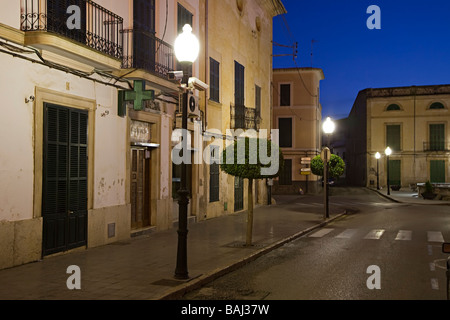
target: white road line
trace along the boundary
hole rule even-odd
[[[346,229],[346,230],[337,235],[335,238],[349,239],[350,238],[357,232],[357,229]]]
[[[412,238],[412,231],[408,230],[400,230],[397,235],[395,239],[396,240],[411,240]]]
[[[435,231],[429,231],[427,232],[428,242],[444,242],[444,240],[441,232]]]
[[[434,262],[431,262],[429,263],[430,271],[435,271],[435,263]]]
[[[333,228],[324,228],[308,236],[311,237],[315,237],[317,238],[322,237],[327,234],[334,230]]]
[[[431,283],[432,289],[437,290],[439,290],[439,286],[438,281],[436,278],[432,278],[431,281]]]
[[[385,230],[381,229],[376,229],[371,231],[363,238],[366,239],[373,239],[377,240],[380,239],[383,234]]]

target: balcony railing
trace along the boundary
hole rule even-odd
[[[70,5],[76,5],[80,11],[70,11],[69,9],[70,14],[67,13],[68,9],[67,1],[55,0],[21,0],[21,31],[45,31],[58,34],[118,59],[121,59],[123,55],[123,18],[113,13],[94,2],[90,0],[74,0],[70,1]]]
[[[252,108],[248,108],[244,106],[240,105],[236,106],[232,105],[230,107],[231,125],[230,123],[231,129],[250,129],[259,130],[260,122],[260,117],[256,109]]]
[[[124,41],[124,52],[122,68],[135,68],[142,69],[163,78],[167,78],[168,72],[174,70],[175,62],[174,50],[172,46],[148,32],[131,29],[123,29]]]
[[[445,142],[446,141],[432,141],[430,142],[424,142],[423,147],[424,145],[424,151],[450,151],[450,144]]]

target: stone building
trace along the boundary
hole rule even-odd
[[[389,159],[389,177],[390,185],[400,185],[405,188],[429,180],[433,183],[449,183],[449,160],[450,150],[448,129],[450,121],[449,109],[450,105],[450,85],[433,85],[431,86],[420,86],[366,89],[359,92],[352,109],[347,120],[348,130],[348,138],[346,147],[347,161],[347,181],[353,185],[372,187],[376,187],[377,163],[375,155],[378,151],[382,156],[379,162],[379,180],[382,187],[387,187],[387,158],[384,150],[389,146],[393,151]]]
[[[317,192],[320,187],[319,183],[320,177],[311,174],[303,169],[308,169],[307,159],[312,159],[321,152],[322,140],[321,124],[322,120],[322,107],[320,101],[320,81],[324,79],[323,70],[318,68],[287,68],[283,69],[274,69],[273,82],[273,128],[279,129],[280,145],[285,159],[283,171],[279,178],[275,179],[273,189],[273,194],[299,194],[300,188],[305,192]]]

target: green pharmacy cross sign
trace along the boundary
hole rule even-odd
[[[154,90],[145,90],[145,80],[134,80],[134,90],[119,90],[118,95],[118,115],[122,117],[126,116],[126,108],[125,101],[133,101],[134,105],[134,110],[139,111],[144,109],[143,101],[150,100],[154,100]]]

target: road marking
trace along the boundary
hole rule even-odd
[[[317,237],[322,237],[327,234],[334,230],[333,228],[324,228],[308,236],[310,237],[314,237],[319,238]]]
[[[357,229],[346,229],[346,230],[342,232],[334,238],[339,238],[348,239],[352,237],[357,231]]]
[[[408,230],[400,230],[397,235],[395,239],[396,240],[411,240],[412,238],[412,231]]]
[[[427,232],[428,242],[444,242],[444,240],[441,232],[435,231],[429,231]]]
[[[323,206],[323,204],[321,203],[296,203],[296,205],[307,206]]]
[[[380,239],[383,234],[385,230],[381,229],[376,229],[371,231],[363,238],[366,239],[373,239],[377,240]]]
[[[433,262],[429,263],[430,271],[435,271],[435,264],[436,263]]]
[[[439,290],[439,286],[438,281],[436,278],[432,278],[431,281],[431,283],[432,289],[437,290]]]

